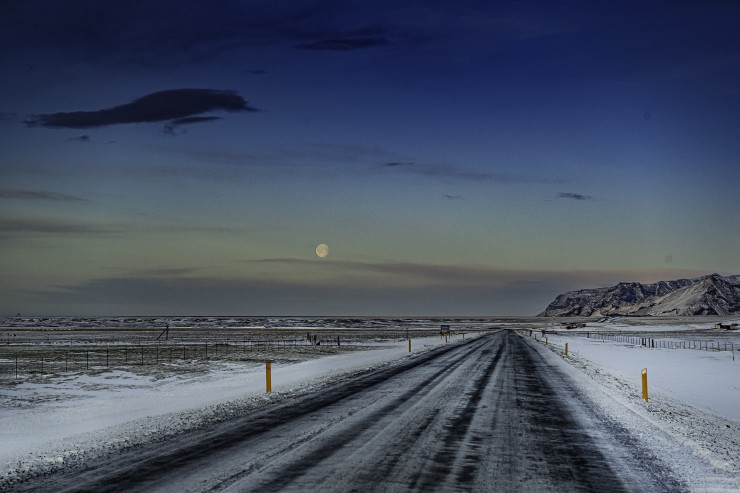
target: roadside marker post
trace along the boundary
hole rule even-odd
[[[545,337],[545,345],[548,346],[548,339],[549,338]]]
[[[642,396],[644,401],[648,403],[648,392],[647,373],[647,369],[645,368],[643,369],[642,370]]]
[[[568,355],[568,344],[566,341],[565,346],[565,357],[569,356]]]
[[[408,352],[410,353],[412,352],[411,345],[411,340],[409,337],[408,342]]]
[[[266,391],[267,393],[271,393],[271,362],[270,360],[266,360]]]

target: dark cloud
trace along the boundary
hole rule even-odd
[[[152,93],[125,104],[109,108],[93,111],[64,112],[32,116],[25,122],[29,126],[39,126],[53,128],[92,128],[118,124],[172,121],[187,119],[206,112],[215,111],[239,112],[246,111],[258,111],[234,91],[206,89],[174,89]]]
[[[197,123],[202,123],[211,122],[215,121],[222,120],[222,117],[214,116],[195,116],[189,117],[181,118],[174,120],[165,125],[163,130],[165,134],[170,135],[179,135],[185,131],[178,132],[178,127]]]
[[[148,0],[144,2],[107,2],[103,4],[94,0],[79,0],[61,3],[48,0],[27,0],[7,7],[8,2],[0,2],[0,45],[9,47],[11,42],[22,52],[42,45],[65,60],[82,60],[108,64],[123,64],[156,69],[166,66],[210,61],[229,52],[255,48],[291,49],[298,44],[305,49],[354,50],[382,44],[388,41],[374,28],[346,29],[347,25],[363,25],[365,14],[357,6],[334,0],[305,1],[301,0],[251,0],[247,2],[236,0],[219,1],[217,8],[206,2],[182,0],[175,9],[169,0]]]
[[[696,277],[693,272],[675,270],[603,271],[542,271],[510,270],[471,265],[464,266],[398,263],[324,262],[304,259],[265,259],[259,262],[266,268],[272,263],[282,270],[282,264],[289,266],[292,272],[308,268],[321,268],[322,275],[284,280],[271,275],[266,278],[228,279],[206,276],[188,276],[185,270],[176,269],[139,275],[100,278],[23,293],[31,301],[51,312],[68,310],[71,305],[81,314],[134,313],[142,315],[168,313],[187,315],[363,315],[410,316],[461,315],[530,315],[540,312],[557,294],[575,289],[608,286],[625,279],[648,282],[664,279]],[[327,268],[333,276],[327,278]]]
[[[299,49],[323,51],[347,51],[370,48],[389,44],[389,40],[383,37],[350,37],[348,38],[343,38],[323,39],[316,41],[298,44],[295,47]]]
[[[378,169],[393,170],[397,172],[401,172],[433,178],[450,180],[469,181],[480,183],[485,182],[501,184],[534,183],[563,183],[565,180],[561,178],[555,178],[525,175],[507,172],[496,172],[472,171],[461,168],[448,165],[432,165],[410,162],[390,162],[374,167]]]
[[[116,230],[91,224],[77,223],[55,219],[23,218],[0,218],[0,235],[13,234],[87,234],[103,234],[116,232]]]
[[[445,194],[442,196],[447,200],[462,200],[462,196],[461,195],[457,195]]]
[[[290,166],[298,164],[304,165],[307,163],[326,164],[330,163],[343,165],[352,164],[364,164],[393,158],[392,154],[380,147],[374,146],[352,145],[341,145],[326,143],[320,144],[310,144],[288,145],[277,148],[247,153],[233,153],[220,150],[213,150],[193,149],[184,151],[180,150],[164,150],[180,155],[184,155],[197,162],[208,162],[216,164],[237,165],[250,165]]]
[[[383,167],[390,168],[405,167],[412,166],[415,164],[412,162],[391,162],[380,165]]]
[[[91,137],[88,135],[82,135],[68,139],[68,141],[78,142],[83,143],[88,143],[91,141]]]
[[[140,277],[153,278],[172,277],[176,277],[188,275],[192,275],[199,271],[201,271],[205,268],[199,267],[192,267],[190,268],[164,268],[146,269],[137,271],[133,276]]]
[[[575,193],[561,193],[557,196],[560,198],[569,199],[580,201],[585,201],[592,200],[593,197],[588,195],[584,195]]]
[[[45,201],[76,202],[85,202],[88,200],[77,196],[54,192],[35,190],[28,190],[4,188],[0,188],[0,199],[40,200]]]

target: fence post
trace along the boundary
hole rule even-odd
[[[89,351],[86,351],[86,369],[89,369]]]
[[[15,371],[16,381],[18,378],[18,356],[16,353],[15,358]]]
[[[268,360],[266,360],[266,391],[267,393],[271,393],[271,362],[268,358]]]
[[[642,371],[642,396],[644,401],[648,403],[648,387],[647,374],[647,370],[645,367]]]

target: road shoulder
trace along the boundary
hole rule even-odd
[[[551,344],[547,346],[522,334],[529,345],[537,350],[550,365],[567,375],[575,388],[598,408],[599,412],[609,419],[621,425],[638,446],[667,465],[675,477],[692,491],[740,491],[740,433],[737,423],[694,408],[662,394],[651,395],[650,402],[646,403],[641,399],[639,381],[629,382],[607,371],[585,358],[571,355],[565,359],[562,348]]]

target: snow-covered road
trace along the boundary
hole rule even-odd
[[[512,491],[678,491],[687,487],[671,473],[669,466],[650,454],[621,424],[603,413],[553,362],[553,355],[536,343],[511,331],[501,331],[457,345],[443,347],[336,385],[167,442],[134,450],[82,472],[43,479],[46,490],[227,491]]]

